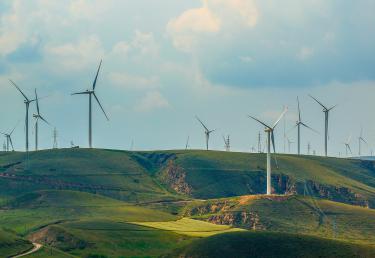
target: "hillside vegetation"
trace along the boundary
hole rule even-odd
[[[287,239],[296,246],[297,253],[304,256],[313,250],[325,257],[339,257],[343,254],[372,257],[375,240],[375,162],[310,156],[277,155],[279,167],[274,164],[272,181],[274,196],[264,196],[266,185],[265,154],[255,154],[209,151],[161,151],[137,152],[91,149],[60,149],[26,153],[14,152],[0,152],[0,254],[8,256],[32,248],[31,242],[41,243],[44,248],[28,257],[155,257],[181,254],[194,257],[203,257],[216,249],[224,256],[232,249],[241,257],[250,247],[254,252],[268,254],[260,245],[266,239]],[[291,248],[285,240],[268,248],[281,248],[280,258]],[[244,239],[242,249],[235,244],[241,235]],[[227,240],[230,245],[216,246]]]

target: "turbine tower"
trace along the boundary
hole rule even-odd
[[[25,126],[26,130],[26,144],[25,148],[27,153],[29,149],[29,132],[28,134],[29,128],[28,124],[29,120],[28,118],[29,116],[29,109],[30,103],[31,103],[36,100],[34,99],[30,100],[12,80],[10,80],[10,81],[23,96],[24,97],[24,101],[26,108]]]
[[[208,150],[209,142],[209,138],[211,133],[215,131],[217,129],[211,130],[209,130],[201,120],[196,116],[196,118],[200,123],[203,127],[205,131],[206,141],[206,150]]]
[[[325,115],[325,134],[324,138],[325,150],[325,155],[327,158],[328,154],[328,133],[329,117],[329,113],[332,109],[336,107],[337,105],[334,106],[330,108],[328,108],[321,103],[320,101],[313,97],[314,96],[309,95],[312,99],[316,101],[323,109],[323,111]]]
[[[346,157],[348,157],[348,150],[352,156],[352,151],[350,145],[351,140],[352,136],[350,135],[347,140],[348,141],[344,142],[346,154]]]
[[[190,138],[189,140],[190,136],[188,136],[187,139],[185,147],[185,149],[186,151],[189,147],[189,142]]]
[[[256,118],[252,116],[248,116],[252,119],[258,122],[264,126],[265,126],[265,131],[267,135],[267,195],[271,195],[272,190],[271,181],[271,142],[272,142],[273,149],[275,154],[276,152],[274,135],[274,131],[277,125],[288,110],[286,107],[280,116],[275,123],[271,126],[268,125]]]
[[[38,101],[38,97],[36,89],[35,90],[35,97],[37,112],[37,114],[33,114],[33,116],[35,119],[35,151],[39,150],[38,149],[38,127],[39,119],[43,121],[44,122],[49,125],[49,123],[43,117],[40,113],[39,105]]]
[[[107,120],[109,121],[109,119],[102,106],[98,98],[95,93],[95,89],[99,73],[101,68],[102,61],[101,59],[93,84],[92,89],[81,92],[79,92],[71,94],[72,95],[77,95],[84,94],[89,95],[89,148],[92,148],[92,97],[94,97],[101,109]]]
[[[297,139],[298,151],[298,155],[302,154],[301,153],[301,124],[304,127],[309,129],[317,133],[317,131],[316,131],[304,123],[302,122],[301,117],[301,112],[299,99],[297,96],[298,112],[298,119],[294,128],[297,127],[298,135]]]
[[[14,149],[11,136],[12,136],[13,133],[18,124],[18,122],[15,127],[8,133],[5,133],[1,132],[1,134],[3,134],[6,138],[6,148],[5,148],[8,153],[11,145],[12,148],[12,151],[14,151]]]
[[[361,128],[360,135],[358,138],[359,144],[359,150],[358,154],[359,152],[359,157],[361,157],[361,144],[362,142],[366,144],[368,143],[366,141],[363,137],[363,128]]]

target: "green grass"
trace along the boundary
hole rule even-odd
[[[255,229],[291,233],[307,234],[331,238],[336,238],[348,241],[375,245],[375,210],[324,200],[315,200],[308,197],[296,196],[284,197],[286,196],[276,196],[272,199],[265,196],[242,196],[244,197],[227,198],[215,200],[201,201],[191,202],[182,213],[186,216],[191,216],[197,219],[210,220],[216,216],[220,216],[233,215],[236,219],[233,225],[248,229],[255,227],[250,221],[244,223],[241,214],[245,212],[247,217],[252,217],[258,219]]]
[[[180,234],[196,237],[205,237],[223,233],[231,232],[244,231],[243,229],[235,228],[223,225],[217,225],[202,221],[195,220],[187,218],[183,218],[177,221],[157,222],[132,222],[138,225],[150,227],[163,230],[170,231]]]
[[[190,243],[192,239],[190,237],[163,230],[159,230],[148,227],[126,223],[107,220],[81,220],[83,221],[72,222],[51,226],[42,237],[43,240],[46,235],[48,240],[53,247],[63,251],[64,253],[78,257],[95,257],[94,255],[106,257],[156,257],[166,254],[171,250],[182,247]],[[47,252],[46,257],[50,257]]]
[[[93,218],[98,219],[105,218],[120,221],[137,221],[141,220],[148,221],[159,221],[175,219],[175,216],[159,211],[136,206],[106,197],[82,192],[68,191],[49,191],[43,191],[33,192],[16,198],[7,209],[1,211],[0,224],[21,234],[26,234],[46,225],[69,220],[88,219]]]
[[[371,247],[332,240],[308,236],[277,233],[243,232],[221,234],[199,240],[186,247],[178,252],[174,253],[171,257],[197,257],[201,258],[206,257],[213,257],[217,258],[222,257],[247,257],[262,258],[266,257],[279,258],[297,258],[302,257],[306,258],[325,257],[329,258],[334,257],[338,258],[355,257],[371,258],[375,256],[375,248]]]
[[[0,251],[1,257],[7,257],[9,256],[18,254],[28,250],[32,248],[32,244],[28,241],[15,235],[14,233],[6,231],[0,229]]]

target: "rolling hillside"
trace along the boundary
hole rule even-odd
[[[349,253],[371,254],[375,237],[375,181],[374,162],[309,156],[277,155],[279,166],[274,168],[272,181],[275,195],[269,197],[261,195],[265,190],[265,154],[232,153],[211,151],[169,151],[135,152],[91,149],[60,149],[26,153],[12,152],[8,153],[0,152],[0,250],[6,250],[8,255],[18,253],[31,247],[31,242],[41,243],[45,247],[29,257],[98,257],[143,256],[156,257],[176,254],[203,255],[202,246],[207,245],[207,249],[216,248],[216,239],[231,238],[236,239],[237,233],[227,233],[241,231],[259,233],[259,239],[279,237],[284,234],[296,243],[302,243],[300,253],[308,252],[307,243],[319,244],[321,237],[333,239],[333,249],[326,249],[326,253],[334,256],[341,247]],[[258,244],[256,235],[244,233],[252,249]],[[270,236],[261,233],[274,232]],[[349,246],[348,241],[357,244]]]

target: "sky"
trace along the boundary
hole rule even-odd
[[[202,150],[205,146],[204,130],[194,117],[198,116],[211,129],[217,129],[210,137],[210,149],[224,150],[223,135],[230,135],[232,151],[249,151],[257,146],[258,132],[261,132],[263,146],[265,137],[262,126],[247,117],[253,115],[272,125],[286,105],[289,111],[275,130],[277,152],[288,151],[283,131],[293,143],[291,151],[296,152],[297,131],[292,129],[297,118],[297,95],[301,101],[302,121],[320,133],[302,128],[301,152],[306,153],[308,142],[318,155],[323,153],[324,117],[322,110],[308,95],[312,95],[329,107],[337,105],[330,113],[329,154],[333,156],[345,155],[344,143],[351,136],[351,148],[356,156],[358,152],[358,137],[363,126],[363,136],[368,143],[361,151],[367,156],[375,145],[375,49],[375,15],[375,0],[348,1],[330,0],[189,0],[1,0],[0,7],[0,131],[9,131],[17,124],[13,137],[15,150],[25,150],[24,122],[25,110],[22,97],[10,83],[11,78],[32,99],[35,87],[39,93],[41,113],[52,125],[40,124],[40,148],[51,148],[53,143],[52,130],[57,127],[59,147],[69,147],[71,141],[82,147],[88,147],[88,96],[71,96],[71,93],[91,88],[99,61],[104,60],[95,91],[110,119],[106,120],[97,103],[93,104],[93,146],[99,148],[128,149],[133,145],[133,150],[184,149],[188,135],[190,148]],[[34,146],[34,121],[30,113],[30,146]],[[35,106],[31,105],[31,113],[35,113]]]

